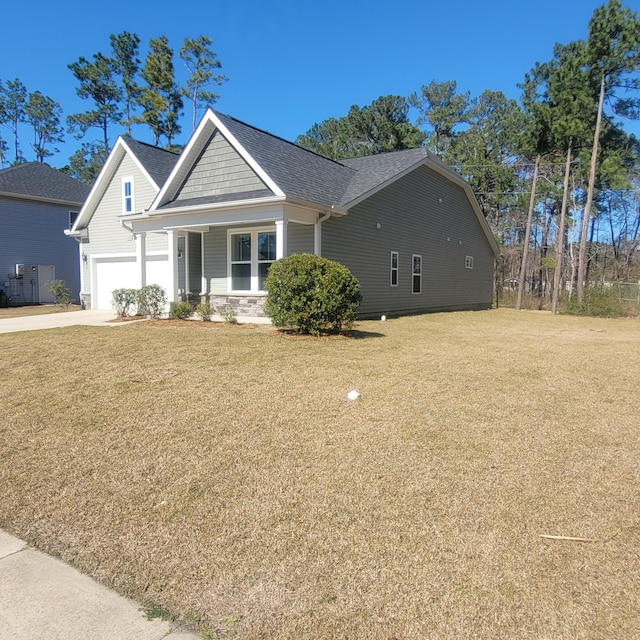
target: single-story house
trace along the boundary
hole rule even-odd
[[[361,317],[445,310],[484,309],[492,306],[494,262],[499,249],[468,184],[453,170],[424,148],[338,161],[331,160],[216,111],[208,110],[180,155],[124,137],[118,139],[69,235],[81,242],[81,294],[88,308],[110,309],[113,289],[158,284],[166,289],[169,300],[209,300],[213,306],[232,304],[239,315],[262,315],[266,275],[272,261],[294,253],[314,253],[345,264],[359,280],[362,294]]]
[[[90,190],[87,185],[43,163],[32,162],[20,164],[0,170],[0,222],[2,226],[0,237],[0,304],[15,306],[50,303],[55,302],[47,285],[52,279],[64,280],[74,296],[78,298],[80,290],[80,274],[77,243],[62,233],[72,227]]]

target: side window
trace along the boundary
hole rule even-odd
[[[133,177],[123,177],[122,180],[122,211],[124,214],[133,213],[135,208],[134,201],[134,186]]]
[[[474,267],[474,257],[472,256],[466,256],[465,259],[465,268],[469,269],[473,269]]]
[[[79,212],[73,211],[69,211],[69,229],[71,229],[75,223],[79,214]]]
[[[396,251],[392,251],[390,255],[390,286],[398,286],[399,266],[399,253]]]
[[[412,293],[417,294],[421,293],[422,271],[422,256],[414,254],[412,257]]]

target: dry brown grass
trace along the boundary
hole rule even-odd
[[[0,525],[128,595],[166,607],[210,638],[346,639],[437,638],[611,639],[640,637],[640,437],[640,322],[633,320],[598,320],[505,310],[443,314],[358,324],[354,340],[298,340],[258,327],[149,322],[108,329],[81,327],[1,336],[4,413],[0,428]],[[544,540],[538,534],[604,538],[620,530],[614,539],[597,543]],[[351,388],[362,392],[360,402],[345,399]]]
[[[36,305],[32,306],[10,307],[0,308],[0,319],[40,315],[73,311],[77,311],[81,309],[80,305],[59,306],[57,305]]]

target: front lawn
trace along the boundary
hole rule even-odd
[[[483,312],[440,314],[357,324],[353,338],[308,339],[281,335],[272,328],[153,321],[112,328],[83,327],[0,335],[3,358],[3,416],[0,422],[0,526],[154,609],[167,609],[208,638],[349,639],[603,639],[636,637],[640,628],[640,437],[640,321],[564,317],[502,309]],[[544,539],[540,534],[592,538],[593,542]],[[362,393],[358,402],[346,399],[352,389]]]
[[[73,311],[77,311],[81,309],[80,305],[71,305],[67,306],[53,305],[32,305],[30,306],[8,307],[4,308],[0,307],[0,319],[39,315]]]

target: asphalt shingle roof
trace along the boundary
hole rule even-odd
[[[321,156],[274,135],[241,122],[231,117],[216,111],[216,115],[238,141],[280,188],[286,196],[325,206],[330,206],[340,203],[344,192],[356,172],[343,164]]]
[[[14,195],[82,205],[89,194],[90,187],[83,183],[44,163],[32,162],[16,165],[0,171],[0,192]]]
[[[128,136],[123,136],[123,139],[131,151],[145,168],[158,187],[161,188],[169,176],[180,156],[176,153],[159,148],[149,144],[138,141]]]

